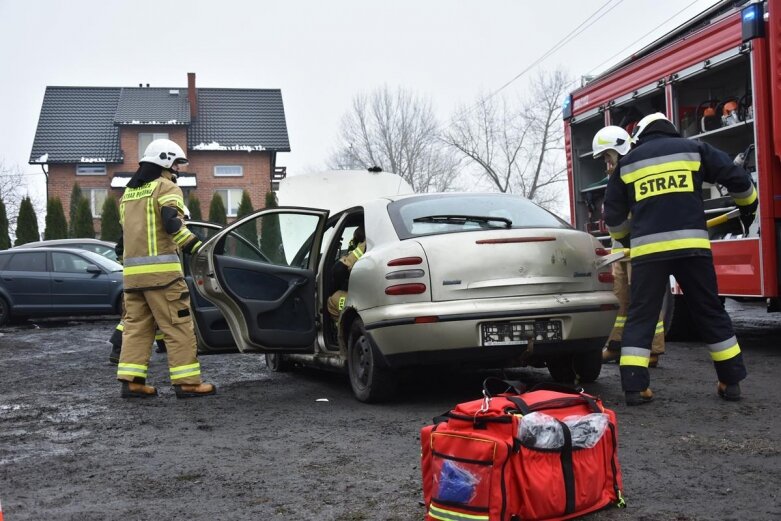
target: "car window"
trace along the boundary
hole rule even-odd
[[[53,271],[61,273],[86,273],[87,266],[91,264],[90,262],[83,258],[74,254],[62,252],[52,252]]]
[[[112,260],[116,260],[116,255],[114,249],[110,247],[104,245],[98,244],[79,244],[74,246],[82,249],[96,253]]]
[[[46,271],[46,252],[27,252],[25,253],[18,253],[14,254],[6,269],[9,271]]]
[[[319,217],[314,215],[290,213],[286,214],[271,213],[255,217],[240,225],[227,234],[216,248],[215,253],[282,266],[290,266],[294,256],[299,251],[311,236],[312,230],[316,228]]]
[[[400,239],[405,239],[418,236],[479,230],[517,228],[571,228],[567,223],[541,207],[524,198],[489,194],[437,195],[400,200],[389,204],[388,209],[391,220]]]

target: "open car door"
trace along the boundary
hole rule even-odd
[[[182,255],[183,266],[186,282],[190,291],[194,327],[198,344],[198,355],[209,354],[235,353],[239,352],[227,323],[221,312],[214,303],[205,298],[196,290],[191,271],[191,265],[192,257],[188,255]],[[224,228],[214,223],[195,221],[186,221],[185,225],[205,243]]]
[[[208,240],[190,262],[190,270],[196,291],[216,306],[224,317],[240,352],[286,353],[313,352],[318,323],[315,302],[317,264],[328,211],[316,209],[279,207],[256,212],[223,229]]]

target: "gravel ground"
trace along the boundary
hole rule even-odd
[[[460,401],[477,398],[485,374],[455,374],[451,371],[429,372],[407,382],[397,399],[386,405],[365,405],[353,400],[347,380],[340,375],[307,371],[270,373],[258,355],[222,355],[202,358],[206,379],[219,385],[219,395],[205,399],[177,401],[166,381],[165,355],[153,354],[150,380],[160,386],[161,396],[141,403],[121,401],[105,342],[116,322],[109,319],[38,322],[0,330],[0,496],[6,520],[135,520],[159,518],[197,520],[422,520],[423,514],[419,459],[419,429]],[[652,386],[658,395],[655,403],[634,409],[623,406],[617,365],[605,365],[600,381],[586,387],[618,412],[622,463],[628,509],[608,509],[589,516],[589,520],[781,520],[781,408],[773,394],[781,365],[781,316],[765,314],[761,304],[728,302],[750,370],[742,403],[724,403],[715,396],[715,376],[703,344],[671,343],[658,369],[652,370]],[[531,383],[549,380],[545,369],[514,370],[510,377]]]

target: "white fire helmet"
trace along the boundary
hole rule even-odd
[[[628,132],[619,126],[606,126],[596,133],[592,141],[592,152],[594,158],[599,158],[608,150],[613,150],[621,156],[625,155],[629,152],[631,144],[631,138]]]
[[[668,118],[664,114],[660,112],[656,112],[648,115],[642,118],[638,123],[634,129],[632,135],[632,142],[636,144],[641,135],[646,128],[652,123],[656,121],[662,120],[666,121],[672,125]]]
[[[181,147],[174,142],[168,139],[156,139],[148,145],[140,162],[147,162],[159,165],[163,168],[170,170],[174,164],[186,164],[188,161],[184,152]]]

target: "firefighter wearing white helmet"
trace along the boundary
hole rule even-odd
[[[708,346],[718,379],[717,395],[726,400],[739,400],[741,395],[740,383],[747,375],[741,351],[729,317],[719,299],[715,272],[701,194],[703,183],[719,184],[727,188],[735,203],[742,211],[744,223],[752,219],[757,206],[757,193],[746,171],[735,165],[727,154],[703,142],[682,138],[673,124],[660,112],[641,118],[633,135],[634,147],[619,162],[615,172],[609,179],[605,200],[605,221],[613,238],[620,239],[630,235],[632,273],[631,300],[621,346],[620,368],[622,384],[627,405],[638,405],[652,401],[649,372],[650,347],[669,276],[673,275],[683,291],[689,309],[702,339]]]
[[[194,254],[202,243],[184,224],[184,204],[182,191],[172,180],[180,165],[188,163],[182,147],[167,138],[153,141],[145,150],[138,169],[128,183],[120,204],[120,220],[123,230],[120,252],[123,258],[125,312],[121,351],[116,375],[121,384],[121,396],[125,398],[143,398],[157,395],[155,387],[146,384],[152,341],[155,336],[155,322],[165,337],[170,378],[178,398],[187,398],[214,394],[216,390],[212,384],[203,384],[190,311],[190,300],[178,253]]]
[[[631,274],[629,238],[625,237],[620,240],[613,239],[611,249],[613,253],[624,252],[626,256],[623,260],[612,264],[612,271],[614,279],[613,291],[619,303],[619,309],[612,329],[602,353],[603,363],[616,362],[620,357],[621,342],[630,301],[630,284]],[[629,133],[620,126],[606,126],[597,132],[592,141],[592,151],[594,159],[603,158],[605,162],[607,175],[611,175],[617,166],[619,158],[629,152],[632,142]],[[665,351],[663,315],[659,315],[651,347],[649,367],[654,367],[658,365],[659,358]]]

